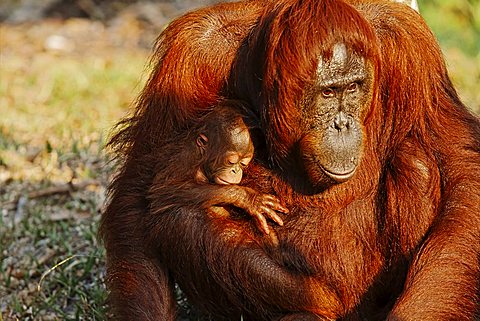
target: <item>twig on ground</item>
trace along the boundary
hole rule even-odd
[[[22,216],[23,209],[28,199],[34,199],[59,194],[64,194],[73,192],[84,189],[89,186],[96,186],[100,185],[100,181],[96,180],[86,180],[75,184],[71,182],[65,184],[54,186],[39,190],[28,192],[30,193],[18,195],[14,200],[3,203],[0,207],[4,209],[11,210],[16,210],[16,216]]]

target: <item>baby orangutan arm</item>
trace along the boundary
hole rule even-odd
[[[204,201],[202,205],[206,208],[213,206],[232,205],[245,211],[254,218],[258,228],[268,235],[270,232],[266,217],[272,220],[281,226],[283,226],[283,221],[276,212],[277,211],[287,214],[289,212],[274,195],[260,193],[250,188],[236,185],[227,185],[223,186],[213,185],[205,185],[198,188],[201,190],[205,188],[210,189],[208,193],[209,198]]]
[[[206,209],[213,206],[221,206],[232,205],[241,209],[253,217],[258,228],[265,233],[269,235],[270,231],[267,222],[267,218],[282,226],[284,222],[276,212],[276,211],[287,214],[290,211],[282,205],[278,198],[272,195],[258,192],[250,188],[234,184],[222,185],[203,182],[182,182],[167,181],[160,179],[156,179],[153,184],[149,194],[152,209],[154,209],[153,214],[161,214],[169,212],[181,207],[189,206],[198,207]]]

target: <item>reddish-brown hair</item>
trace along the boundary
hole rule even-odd
[[[119,173],[110,186],[109,202],[102,218],[100,233],[107,249],[107,281],[112,306],[117,318],[125,320],[175,319],[174,281],[179,284],[193,302],[214,318],[220,320],[316,320],[320,319],[419,320],[473,320],[478,309],[480,269],[480,120],[464,107],[450,81],[436,40],[419,15],[405,5],[383,0],[300,0],[252,1],[214,6],[186,15],[173,22],[162,34],[153,60],[154,70],[137,104],[135,114],[121,123],[122,129],[110,141],[122,163]],[[283,227],[276,227],[278,246],[254,232],[251,222],[234,210],[219,218],[209,211],[188,209],[179,204],[177,212],[154,216],[150,211],[147,196],[154,175],[155,151],[177,131],[188,131],[189,125],[222,97],[244,99],[251,105],[268,144],[271,162],[266,166],[263,158],[258,156],[246,174],[244,184],[261,192],[275,194],[286,203],[290,211]],[[346,182],[333,185],[314,195],[304,195],[284,178],[294,174],[297,185],[308,184],[296,171],[300,161],[291,147],[299,136],[298,117],[299,99],[314,78],[319,56],[330,57],[334,45],[340,42],[367,60],[373,68],[375,82],[371,105],[367,106],[363,158],[354,176]],[[153,249],[144,242],[147,236],[153,236],[159,249]]]

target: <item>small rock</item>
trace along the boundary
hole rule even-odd
[[[45,40],[44,47],[46,50],[53,51],[57,51],[70,52],[74,50],[75,46],[73,42],[65,37],[60,35],[51,35]]]

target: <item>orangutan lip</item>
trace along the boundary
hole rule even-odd
[[[344,173],[336,173],[329,170],[325,168],[320,160],[316,158],[314,158],[315,162],[320,169],[328,176],[336,181],[340,183],[348,180],[353,176],[357,169],[358,165],[359,164],[354,164],[354,166],[352,170],[348,172]]]
[[[221,185],[229,185],[232,184],[220,178],[216,177],[215,179],[215,183]]]
[[[340,182],[344,182],[350,179],[354,174],[356,172],[357,166],[354,167],[351,171],[344,173],[335,173],[328,170],[325,167],[321,166],[322,170],[330,177],[334,179],[335,181]]]

